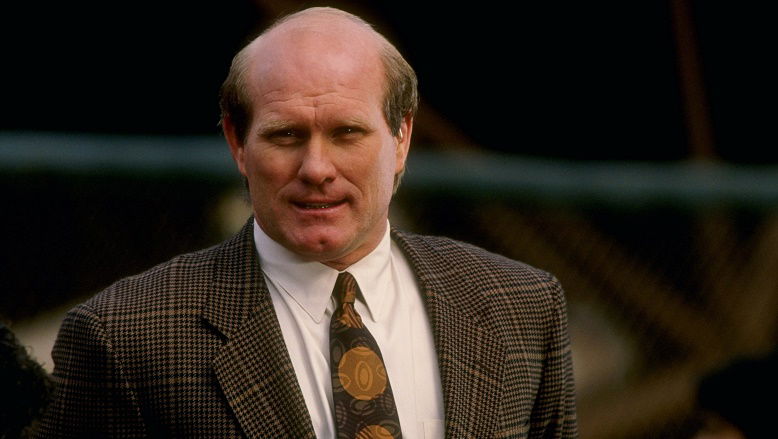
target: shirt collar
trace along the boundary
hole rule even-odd
[[[279,293],[288,295],[298,305],[317,323],[321,322],[331,301],[331,294],[339,272],[321,263],[305,260],[270,238],[254,220],[254,239],[262,271],[279,289]],[[380,322],[384,314],[385,297],[389,294],[394,294],[392,271],[390,229],[387,223],[386,232],[376,248],[371,252],[345,270],[354,276],[362,292],[362,297],[371,319],[375,322]]]

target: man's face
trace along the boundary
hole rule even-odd
[[[247,76],[253,105],[252,119],[245,142],[230,141],[232,152],[242,174],[247,178],[256,219],[267,235],[291,251],[308,259],[320,261],[338,269],[343,269],[360,259],[376,246],[384,234],[395,175],[403,169],[410,139],[411,119],[403,121],[402,134],[393,137],[383,115],[382,104],[384,94],[383,69],[377,53],[366,45],[348,48],[321,35],[296,35],[293,45],[270,41],[263,48],[262,62],[253,64]]]

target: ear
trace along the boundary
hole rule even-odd
[[[396,168],[395,173],[398,174],[404,170],[406,161],[410,146],[413,126],[413,118],[409,112],[403,119],[400,126],[400,130],[395,138],[397,142],[396,151]]]
[[[233,122],[229,116],[225,116],[222,121],[222,129],[230,149],[233,158],[240,172],[244,176],[246,176],[245,159],[245,152],[243,140],[237,136]]]

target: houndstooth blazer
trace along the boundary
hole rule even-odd
[[[309,438],[315,435],[256,256],[251,219],[238,235],[218,246],[177,257],[139,275],[123,279],[70,311],[61,328],[53,351],[57,388],[55,398],[39,424],[35,437],[112,437]],[[427,307],[437,349],[444,400],[446,437],[568,438],[577,436],[571,359],[563,291],[551,275],[523,264],[447,238],[421,236],[392,230],[392,236],[412,265]]]

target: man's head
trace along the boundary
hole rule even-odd
[[[222,126],[240,172],[246,177],[256,219],[266,234],[294,253],[342,269],[357,261],[375,247],[385,231],[389,202],[405,166],[417,99],[415,74],[392,45],[358,17],[330,8],[313,8],[289,16],[276,23],[237,54],[222,90]]]

